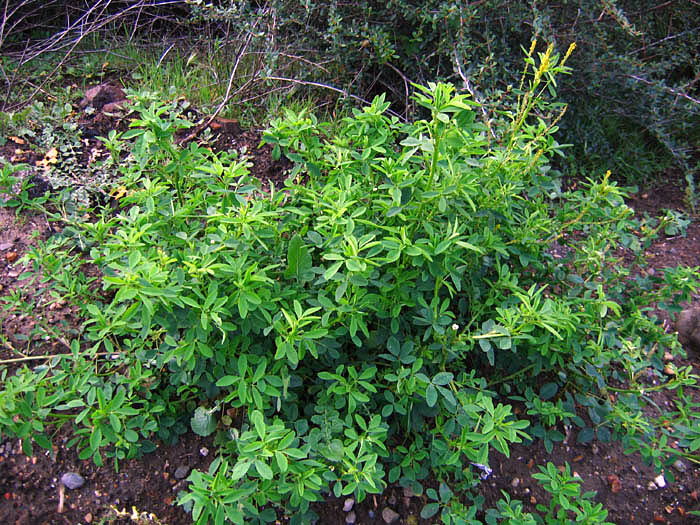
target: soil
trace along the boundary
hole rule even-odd
[[[99,469],[90,461],[79,461],[76,450],[63,447],[70,437],[59,433],[52,451],[36,450],[33,457],[23,455],[19,441],[0,436],[0,522],[16,525],[110,523],[156,523],[174,525],[191,523],[191,517],[175,504],[177,492],[186,486],[183,472],[195,468],[205,471],[212,459],[213,441],[188,432],[173,446],[162,445],[141,459],[121,462],[117,472],[111,462]],[[625,455],[618,442],[577,444],[574,432],[548,454],[541,441],[513,446],[509,458],[494,452],[490,459],[493,472],[478,489],[486,508],[494,507],[504,491],[524,503],[525,510],[534,512],[537,503],[548,503],[549,497],[531,476],[549,461],[561,467],[567,462],[582,480],[583,491],[596,491],[595,500],[609,510],[608,521],[619,524],[692,524],[700,521],[687,512],[700,509],[700,470],[688,461],[684,472],[674,470],[665,487],[650,491],[649,483],[659,475],[637,455]],[[17,261],[57,230],[41,215],[25,211],[16,216],[13,209],[0,208],[0,295],[24,293],[30,305],[24,310],[3,308],[7,303],[0,298],[0,325],[4,344],[0,344],[0,360],[66,351],[64,339],[47,335],[68,334],[80,323],[76,307],[53,298],[37,284],[22,278],[26,268]],[[245,130],[226,121],[212,128],[214,149],[246,149],[253,164],[251,171],[266,185],[270,182],[281,188],[288,164],[270,159],[270,147],[259,148],[260,130]],[[381,514],[387,507],[397,512],[400,524],[439,523],[439,519],[425,520],[418,517],[426,499],[405,492],[400,486],[390,486],[380,495],[371,495],[353,506],[357,524],[385,523]],[[680,265],[698,266],[700,250],[700,225],[694,221],[688,228],[687,235],[659,239],[647,252],[647,259],[655,269]],[[657,216],[662,208],[683,209],[683,181],[679,178],[630,198],[628,203],[639,212]],[[95,135],[105,135],[112,128],[126,128],[124,119],[100,114],[80,117],[88,150],[100,147]],[[346,524],[345,499],[329,498],[313,507],[321,524]],[[45,153],[9,139],[0,155],[33,164]],[[83,486],[73,490],[65,489],[59,479],[67,472],[77,472],[86,480]],[[688,359],[674,358],[676,366],[692,366],[695,374],[700,373],[700,358],[690,355]],[[661,390],[652,395],[657,406],[672,406],[672,395]],[[283,523],[288,519],[281,515],[278,522]]]

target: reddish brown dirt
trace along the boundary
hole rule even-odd
[[[68,437],[54,439],[57,446],[51,451],[36,451],[33,457],[24,457],[17,440],[0,436],[0,522],[18,525],[100,523],[134,523],[128,517],[117,518],[111,507],[153,513],[161,523],[175,525],[191,523],[190,516],[173,504],[178,490],[184,488],[186,481],[174,479],[175,468],[182,466],[206,470],[213,454],[202,455],[202,449],[214,450],[211,441],[187,432],[174,446],[162,446],[139,460],[123,461],[117,473],[111,463],[97,469],[91,462],[78,460],[76,450],[63,448]],[[690,524],[699,522],[700,518],[688,515],[688,511],[700,509],[700,471],[691,464],[685,473],[674,472],[676,480],[662,489],[650,491],[647,485],[657,474],[636,455],[625,455],[618,443],[607,444],[596,442],[580,446],[572,434],[565,443],[556,444],[550,455],[540,441],[512,447],[509,459],[496,453],[490,458],[493,474],[478,488],[487,508],[493,507],[504,491],[525,504],[526,510],[534,512],[536,503],[548,503],[549,495],[531,478],[537,467],[550,461],[559,466],[568,463],[581,478],[583,489],[595,491],[597,501],[610,511],[608,520],[619,524],[640,523]],[[0,298],[0,326],[5,344],[0,346],[0,359],[15,358],[20,350],[27,355],[56,352],[61,342],[45,343],[46,326],[67,330],[79,323],[74,306],[52,302],[37,288],[26,289],[27,281],[20,281],[24,268],[16,262],[32,247],[52,233],[43,216],[25,212],[16,217],[12,210],[0,208],[0,297],[23,289],[26,296],[40,301],[25,311],[2,308],[8,303]],[[384,523],[380,513],[387,506],[399,513],[401,524],[438,523],[437,519],[423,521],[419,516],[425,497],[406,497],[401,487],[391,486],[381,495],[371,496],[354,507],[358,524]],[[268,148],[258,149],[260,132],[225,128],[216,137],[215,147],[222,149],[246,147],[254,162],[253,173],[266,182],[272,180],[278,188],[283,183],[285,165],[271,160]],[[696,266],[700,257],[700,225],[692,223],[686,237],[662,238],[647,251],[647,259],[656,269],[680,264]],[[629,202],[638,211],[656,215],[661,208],[681,209],[683,205],[682,182],[675,182],[632,197]],[[313,507],[319,516],[318,524],[344,524],[343,499],[329,498]],[[60,497],[60,476],[67,471],[78,471],[87,481],[80,489],[65,491],[62,513],[58,512]],[[97,132],[104,135],[115,123],[101,117],[93,123]],[[692,365],[695,374],[700,372],[699,359],[675,359],[677,366]],[[660,406],[668,406],[672,398],[665,392],[656,392],[653,400]],[[12,155],[11,144],[0,150],[0,155]]]

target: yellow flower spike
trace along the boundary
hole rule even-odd
[[[554,47],[553,43],[550,43],[542,59],[540,66],[535,74],[535,84],[539,81],[541,77],[544,73],[549,67],[550,61],[550,57]]]
[[[537,40],[535,39],[533,39],[531,43],[530,50],[529,48],[528,56],[531,56],[536,46]]]
[[[569,45],[569,47],[560,65],[562,65],[563,66],[566,61],[576,48],[576,44],[577,43],[573,42]]]

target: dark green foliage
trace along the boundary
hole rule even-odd
[[[337,85],[353,93],[369,98],[379,91],[388,91],[397,111],[417,109],[409,98],[412,88],[408,82],[450,81],[474,94],[487,106],[476,117],[493,119],[495,110],[518,95],[522,49],[528,49],[533,38],[541,40],[537,49],[544,52],[544,42],[555,42],[555,51],[564,52],[572,41],[579,47],[570,62],[577,74],[557,88],[561,99],[570,106],[561,123],[560,140],[573,144],[575,155],[569,159],[577,169],[612,169],[615,176],[646,183],[674,161],[684,170],[692,198],[694,165],[700,136],[700,26],[700,6],[695,2],[670,2],[655,6],[640,0],[589,0],[574,2],[489,0],[478,2],[456,2],[445,0],[404,0],[343,2],[270,0],[266,2],[220,2],[221,7],[193,7],[193,15],[240,24],[258,20],[257,28],[267,32],[261,41],[273,66],[284,60],[283,53],[301,55],[318,67],[308,65],[294,69],[294,76]],[[261,21],[273,17],[274,27]]]

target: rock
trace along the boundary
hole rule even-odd
[[[348,498],[344,501],[343,510],[344,512],[348,512],[352,510],[354,503],[354,499],[350,498]]]
[[[608,485],[609,484],[613,493],[619,493],[622,488],[621,482],[618,476],[614,474],[611,474],[607,476]]]
[[[124,107],[128,105],[128,100],[117,100],[119,101],[112,102],[105,104],[102,108],[103,113],[114,113],[120,111],[124,109]]]
[[[85,93],[85,98],[80,103],[80,107],[83,108],[90,106],[100,111],[106,105],[123,101],[127,98],[121,88],[110,84],[101,84],[90,88]]]
[[[13,247],[13,243],[9,242],[5,242],[7,243],[0,243],[0,251],[5,251],[10,249]]]
[[[516,477],[511,481],[511,485],[513,488],[517,488],[518,487],[520,483],[520,479]]]
[[[396,523],[400,517],[398,513],[388,507],[385,507],[382,512],[382,517],[385,523],[390,524]]]
[[[356,523],[356,514],[353,510],[346,515],[345,522],[347,524],[352,525]]]
[[[700,307],[693,307],[682,311],[679,315],[676,325],[679,340],[683,347],[696,353],[700,353]]]
[[[242,129],[240,125],[237,120],[227,119],[218,117],[210,123],[211,130],[217,133],[224,133],[234,135],[239,135],[242,133]]]
[[[375,514],[373,510],[369,510],[368,513],[369,518],[372,519],[375,517]]]
[[[654,477],[654,482],[658,488],[664,488],[666,485],[666,481],[663,474],[659,474],[655,479]]]
[[[207,456],[209,452],[207,448],[206,447],[202,447],[199,452],[201,456],[205,457]]]
[[[666,351],[664,352],[663,361],[667,363],[673,361],[674,357],[670,352]]]
[[[80,488],[84,485],[85,479],[80,475],[76,473],[72,472],[67,472],[61,476],[61,481],[65,487],[71,490]]]
[[[404,487],[403,490],[403,494],[404,498],[409,498],[409,499],[415,496],[415,494],[412,489],[411,487]]]
[[[87,513],[84,517],[84,521],[89,524],[92,522],[93,518],[92,514],[91,513]]]
[[[176,469],[174,473],[174,477],[179,480],[185,478],[189,472],[189,466],[185,465],[181,465]]]
[[[682,460],[678,459],[672,465],[674,469],[681,473],[685,473],[687,471],[688,467]]]
[[[650,481],[647,486],[647,489],[650,491],[654,491],[658,489],[658,486],[652,481]]]

